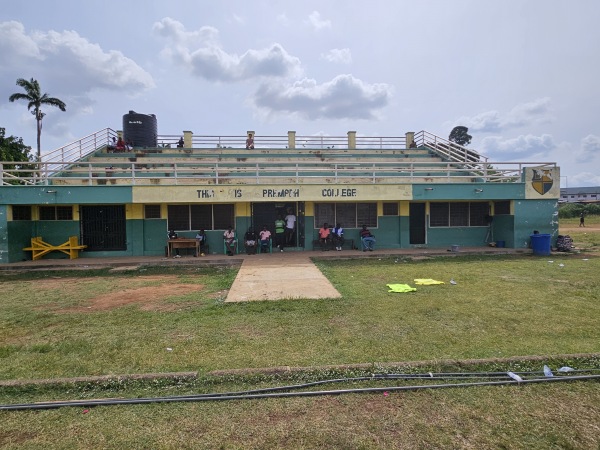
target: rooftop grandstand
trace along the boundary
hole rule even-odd
[[[541,162],[492,162],[478,152],[424,131],[399,137],[371,137],[357,136],[355,132],[348,132],[348,136],[296,136],[295,132],[288,132],[287,136],[255,136],[255,149],[245,149],[245,136],[195,136],[189,131],[184,132],[185,144],[178,147],[179,135],[158,135],[156,147],[132,147],[118,153],[111,143],[122,133],[107,127],[44,155],[41,162],[22,163],[0,162],[0,184],[5,185],[128,185],[237,185],[282,183],[291,184],[355,183],[374,184],[430,183],[508,183],[521,182],[524,167],[549,168],[557,167],[555,163]]]

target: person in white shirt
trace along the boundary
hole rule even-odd
[[[233,229],[233,227],[229,226],[227,230],[224,232],[223,237],[225,243],[227,254],[227,255],[232,256],[236,253],[236,249],[237,241],[235,238],[235,232]]]
[[[337,251],[341,251],[345,240],[343,236],[344,232],[341,223],[337,223],[336,227],[332,230],[332,240],[335,246]]]
[[[291,208],[289,208],[288,213],[284,219],[286,224],[285,235],[285,239],[286,245],[290,246],[292,242],[294,234],[296,220],[297,220]]]

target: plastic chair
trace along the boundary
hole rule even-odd
[[[268,253],[272,253],[272,241],[274,241],[270,238],[269,237],[268,249]],[[263,247],[260,240],[258,242],[258,253],[263,253]]]
[[[235,254],[239,253],[239,242],[237,238],[237,233],[234,233],[235,252],[233,253]],[[224,254],[227,254],[228,250],[225,240],[224,238],[223,241],[223,250]]]

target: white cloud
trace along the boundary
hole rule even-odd
[[[280,44],[275,43],[269,47],[257,50],[251,48],[241,55],[227,53],[221,47],[218,37],[218,30],[211,27],[203,27],[199,30],[190,32],[179,22],[170,18],[165,18],[154,24],[154,29],[157,34],[170,40],[171,44],[163,50],[163,54],[184,67],[197,76],[211,81],[228,82],[235,82],[264,77],[287,77],[301,74],[299,59],[290,55]]]
[[[255,106],[268,114],[283,113],[297,114],[303,118],[311,120],[322,119],[372,119],[377,117],[376,113],[388,104],[392,95],[392,87],[386,84],[368,84],[350,75],[340,75],[328,82],[319,85],[314,79],[304,79],[287,86],[280,84],[263,84],[257,91],[253,99]]]
[[[551,152],[558,147],[551,135],[547,134],[540,135],[542,136],[523,135],[510,139],[505,139],[495,136],[487,137],[482,140],[479,151],[483,154],[497,160],[516,159],[520,159],[526,157],[530,160],[538,158],[548,157]]]
[[[32,38],[26,34],[24,26],[20,22],[12,21],[0,23],[0,52],[3,56],[3,65],[7,64],[11,58],[13,63],[18,58],[31,58],[39,60],[43,59],[37,44]]]
[[[17,22],[0,22],[0,49],[5,60],[12,61],[19,60],[18,73],[11,63],[0,66],[0,76],[4,79],[28,78],[37,74],[43,74],[43,79],[39,79],[42,89],[51,84],[54,96],[62,95],[62,99],[66,101],[69,96],[89,97],[91,91],[99,88],[117,92],[138,93],[155,86],[152,76],[133,61],[125,56],[119,51],[105,51],[99,45],[91,43],[74,31],[52,31],[44,32],[38,31],[28,34],[23,26]],[[29,70],[23,71],[23,65]],[[88,97],[87,104],[92,101]],[[3,90],[0,95],[5,95]]]
[[[331,28],[332,25],[330,20],[325,20],[321,19],[321,15],[318,11],[314,11],[309,15],[308,22],[315,30],[319,31],[323,29],[330,28]]]
[[[577,152],[577,156],[576,158],[578,162],[589,162],[596,159],[600,153],[600,137],[591,134],[582,139],[581,144],[581,148],[579,152]]]
[[[341,49],[331,49],[329,52],[321,54],[321,58],[330,62],[335,63],[350,64],[352,61],[352,57],[350,49],[346,48]]]
[[[553,118],[550,98],[545,97],[526,103],[520,104],[511,109],[508,113],[503,114],[495,110],[484,112],[471,117],[464,116],[455,121],[454,125],[462,125],[468,127],[469,131],[480,132],[504,132],[511,129],[524,127],[552,122]]]
[[[200,45],[211,46],[216,46],[219,42],[219,33],[216,28],[209,26],[204,26],[194,31],[187,31],[182,23],[169,17],[166,17],[158,22],[154,23],[153,28],[154,32],[160,36],[169,39],[174,43],[186,46],[196,46]]]
[[[290,21],[285,13],[282,13],[276,16],[276,21],[281,25],[285,27],[289,26],[290,25]]]
[[[586,172],[580,172],[574,175],[569,175],[567,180],[569,187],[582,186],[600,186],[600,174],[596,173]]]

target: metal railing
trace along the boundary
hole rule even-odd
[[[48,153],[42,154],[42,161],[49,163],[68,163],[77,161],[102,148],[107,146],[112,143],[112,138],[117,138],[117,132],[109,128],[107,128],[86,136]]]
[[[433,134],[425,131],[421,131],[415,134],[415,142],[420,146],[425,146],[431,149],[437,154],[449,161],[461,162],[470,164],[471,163],[487,162],[488,158],[475,151]]]
[[[111,144],[119,133],[107,127],[43,155],[41,162],[32,162],[20,168],[9,162],[0,163],[0,185],[44,185],[61,183],[100,184],[98,180],[117,180],[121,184],[138,184],[152,179],[154,183],[188,183],[248,183],[250,175],[258,185],[268,180],[289,179],[289,173],[295,174],[292,182],[336,182],[357,176],[364,180],[366,172],[373,183],[402,177],[403,180],[429,179],[433,181],[467,179],[489,182],[520,182],[523,166],[554,167],[556,163],[516,163],[510,162],[490,163],[488,158],[475,151],[425,131],[416,132],[413,139],[418,147],[442,158],[443,163],[427,162],[376,162],[368,161],[370,151],[407,150],[406,137],[377,137],[355,136],[356,148],[349,148],[349,136],[295,135],[295,153],[299,158],[295,162],[288,152],[288,136],[255,136],[255,150],[284,160],[274,169],[274,165],[251,156],[247,162],[241,153],[236,156],[226,149],[245,149],[246,135],[220,135],[192,136],[192,149],[184,149],[188,156],[205,155],[206,150],[230,164],[190,161],[186,163],[185,158],[174,156],[172,162],[165,158],[147,163],[125,161],[124,155],[115,156],[116,160],[98,152]],[[134,148],[129,152],[136,156],[155,153],[164,153],[165,148],[176,148],[181,135],[158,135],[156,148]],[[345,163],[326,161],[321,163],[301,161],[300,154],[305,151],[328,150],[328,156],[353,159]],[[101,160],[85,162],[92,155]]]
[[[74,163],[56,162],[28,163],[26,168],[18,168],[9,163],[0,163],[0,185],[88,185],[107,184],[107,179],[112,184],[128,185],[145,184],[197,184],[264,184],[281,182],[301,184],[321,184],[343,182],[394,184],[409,182],[506,183],[521,182],[524,167],[547,169],[556,167],[556,163],[540,162],[529,162],[471,163],[467,166],[449,162],[393,162],[356,160],[351,162],[296,162],[240,161],[233,158],[216,162],[186,162],[184,158],[157,158],[155,163],[130,162],[125,158],[120,162],[110,159]],[[63,164],[64,170],[55,172],[58,164]]]

